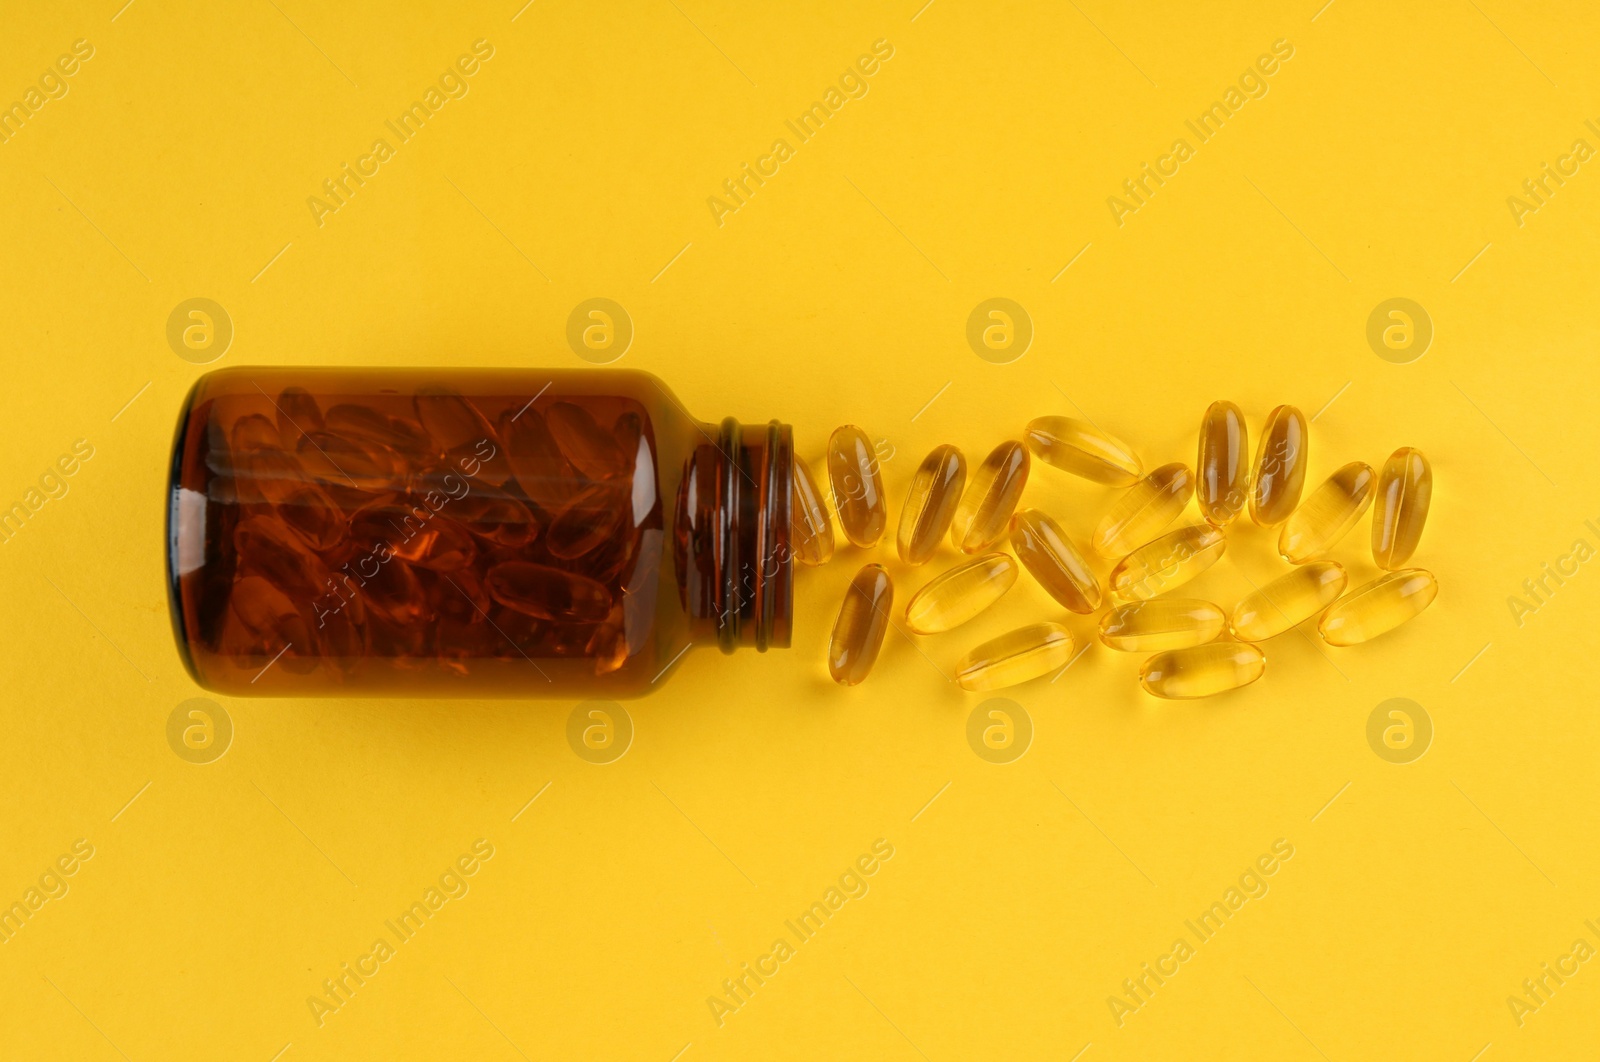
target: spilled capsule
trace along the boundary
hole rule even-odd
[[[1423,452],[1406,446],[1395,451],[1385,463],[1379,477],[1372,522],[1372,549],[1375,562],[1380,568],[1391,570],[1402,568],[1411,557],[1420,539],[1431,501],[1432,480],[1431,467]]]
[[[829,478],[841,527],[847,539],[857,547],[870,547],[879,541],[887,524],[887,503],[883,490],[877,455],[870,440],[862,429],[853,425],[845,425],[835,430],[829,440],[828,463]]]
[[[796,456],[793,461],[793,473],[791,479],[790,538],[796,559],[810,567],[826,563],[833,554],[835,546],[833,528],[824,497],[811,473],[807,462]]]
[[[1362,643],[1394,629],[1423,611],[1437,597],[1437,579],[1428,571],[1421,569],[1407,569],[1386,574],[1355,590],[1333,604],[1319,621],[1319,631],[1328,645],[1347,646]]]
[[[1337,470],[1306,499],[1305,503],[1293,512],[1283,526],[1279,537],[1279,552],[1285,559],[1297,564],[1320,558],[1329,552],[1344,537],[1371,505],[1376,485],[1375,471],[1368,465],[1359,461],[1350,463]]]
[[[837,683],[848,686],[859,684],[868,676],[880,652],[888,626],[893,599],[892,581],[883,565],[869,564],[862,567],[848,587],[833,629],[828,658],[830,674]]]
[[[1279,405],[1271,411],[1263,428],[1258,446],[1249,498],[1252,520],[1261,527],[1275,526],[1288,518],[1298,505],[1302,494],[1308,459],[1308,426],[1304,415],[1293,405]]]
[[[1149,694],[1166,699],[1188,699],[1208,697],[1250,684],[1261,678],[1265,669],[1265,657],[1255,645],[1236,642],[1213,642],[1207,644],[1162,652],[1148,659],[1141,668],[1140,683]]]
[[[1247,429],[1242,412],[1233,402],[1217,401],[1207,409],[1200,428],[1196,474],[1196,500],[1202,516],[1215,527],[1225,527],[1246,507],[1250,472]]]
[[[914,594],[906,608],[907,627],[915,634],[931,634],[946,631],[967,622],[993,604],[1010,589],[1017,579],[1017,563],[1005,553],[993,552],[963,563],[937,576]]]
[[[896,542],[899,555],[907,564],[920,565],[930,558],[953,522],[966,480],[966,461],[960,450],[952,445],[940,445],[928,454],[915,473],[900,519]]]
[[[1347,586],[1347,575],[1343,567],[1334,561],[1312,562],[1298,567],[1243,598],[1234,608],[1231,619],[1231,628],[1235,637],[1242,641],[1259,642],[1276,636],[1315,616],[1337,600]]]
[[[1050,516],[1036,509],[1023,509],[1012,518],[1011,543],[1018,557],[1029,572],[1055,600],[1070,611],[1089,615],[1099,607],[1102,597],[1101,585],[1081,553],[1062,529]]]
[[[1109,647],[1124,652],[1153,652],[1199,645],[1212,641],[1221,635],[1226,625],[1226,616],[1219,606],[1205,600],[1177,598],[1161,598],[1156,600],[1130,602],[1109,610],[1100,620],[1100,640]]]
[[[1183,463],[1171,463],[1155,469],[1123,494],[1104,515],[1094,535],[1092,544],[1095,551],[1106,557],[1123,557],[1158,534],[1175,519],[1187,504],[1194,488],[1192,475]]]
[[[1226,538],[1222,531],[1212,525],[1203,523],[1186,526],[1161,536],[1131,552],[1118,563],[1108,578],[1112,592],[1120,597],[1145,600],[1181,586],[1206,570],[1220,559],[1226,548]]]
[[[1066,665],[1072,657],[1073,641],[1067,629],[1058,623],[1046,622],[1023,627],[976,646],[963,657],[957,667],[956,680],[963,689],[980,691],[1012,686],[1040,677]]]
[[[1027,449],[1014,440],[1007,440],[994,448],[974,473],[971,484],[963,494],[952,525],[952,541],[963,553],[977,553],[990,547],[1005,534],[1028,477],[1030,460]]]
[[[1028,423],[1023,437],[1027,447],[1038,458],[1051,466],[1095,482],[1116,487],[1130,486],[1142,476],[1142,465],[1130,446],[1087,422],[1061,416],[1038,417]]]

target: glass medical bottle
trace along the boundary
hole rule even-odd
[[[168,490],[168,567],[171,608],[178,645],[189,672],[202,686],[229,695],[574,696],[630,697],[645,693],[690,645],[787,647],[791,625],[790,489],[793,438],[787,424],[697,423],[653,375],[627,370],[290,369],[241,367],[212,372],[196,382],[179,415]]]

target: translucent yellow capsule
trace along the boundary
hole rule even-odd
[[[1255,645],[1236,642],[1213,642],[1208,644],[1162,652],[1148,659],[1141,668],[1140,683],[1149,694],[1166,699],[1188,699],[1208,697],[1253,683],[1264,675],[1265,657]]]
[[[1130,446],[1087,422],[1058,416],[1036,418],[1028,423],[1024,437],[1028,449],[1047,464],[1095,482],[1118,487],[1130,486],[1142,476],[1142,465]]]
[[[1056,522],[1046,514],[1034,509],[1026,509],[1016,513],[1012,520],[1011,543],[1018,557],[1030,573],[1058,603],[1075,613],[1090,614],[1100,606],[1103,592],[1098,580],[1079,551]]]
[[[848,541],[860,547],[870,547],[878,542],[887,525],[887,505],[882,486],[878,459],[872,443],[863,430],[853,425],[845,425],[835,430],[830,438],[827,458],[830,483],[841,527]]]
[[[1202,516],[1215,527],[1225,527],[1246,508],[1250,473],[1247,430],[1243,415],[1238,406],[1231,402],[1219,401],[1213,403],[1205,413],[1200,430],[1196,476],[1196,500]]]
[[[1303,415],[1295,406],[1281,405],[1271,411],[1264,426],[1258,447],[1250,498],[1251,517],[1256,524],[1266,527],[1275,526],[1289,517],[1299,503],[1303,488],[1308,458],[1308,425]]]
[[[1411,558],[1419,541],[1431,501],[1432,477],[1430,464],[1421,451],[1411,448],[1402,448],[1395,451],[1384,465],[1379,478],[1372,524],[1372,547],[1374,560],[1381,569],[1398,570]]]
[[[1436,598],[1438,587],[1434,574],[1422,569],[1409,569],[1389,573],[1355,590],[1336,602],[1324,615],[1319,624],[1319,630],[1324,640],[1333,646],[1347,646],[1362,643],[1394,629],[1424,610]]]
[[[1337,600],[1347,586],[1347,575],[1343,567],[1334,561],[1306,563],[1243,598],[1233,609],[1231,624],[1233,635],[1242,641],[1257,642],[1274,637],[1315,616]]]
[[[1095,551],[1106,557],[1121,557],[1153,538],[1175,519],[1187,504],[1193,492],[1193,477],[1182,463],[1172,463],[1155,469],[1122,495],[1103,517],[1094,535],[1093,544]]]
[[[965,690],[980,691],[1012,686],[1042,676],[1066,665],[1072,658],[1073,642],[1070,632],[1059,623],[1045,622],[1019,628],[975,647],[962,658],[957,667],[956,680]]]
[[[1285,559],[1297,564],[1322,558],[1344,537],[1371,505],[1377,479],[1372,468],[1363,462],[1352,462],[1335,471],[1286,521],[1280,533],[1279,552]]]
[[[914,633],[931,634],[946,631],[967,622],[986,609],[1007,592],[1017,580],[1017,564],[1008,554],[994,552],[961,564],[937,576],[913,595],[906,608],[907,627]]]
[[[1110,648],[1127,652],[1151,652],[1199,645],[1215,640],[1226,628],[1226,616],[1218,605],[1199,599],[1166,598],[1131,602],[1109,610],[1100,620],[1100,639]]]
[[[796,456],[793,462],[793,474],[791,478],[791,500],[790,531],[791,547],[797,560],[804,564],[815,566],[823,564],[831,558],[835,547],[832,524],[824,498],[805,461]]]
[[[996,447],[977,469],[957,509],[952,528],[952,541],[962,552],[977,553],[990,547],[1005,534],[1027,479],[1030,462],[1028,450],[1015,440],[1007,440]]]
[[[832,633],[828,661],[831,675],[836,682],[846,686],[861,683],[870,672],[879,654],[888,626],[893,600],[892,581],[882,564],[867,564],[859,570],[847,590]]]
[[[900,519],[897,536],[897,549],[902,560],[911,565],[921,565],[932,556],[940,540],[950,528],[962,495],[966,477],[966,462],[960,450],[951,445],[941,445],[928,454],[916,472]]]
[[[1147,600],[1188,582],[1213,565],[1224,553],[1227,541],[1223,532],[1209,524],[1192,524],[1161,536],[1130,553],[1119,562],[1108,578],[1112,592],[1125,599]]]

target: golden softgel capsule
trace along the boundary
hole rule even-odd
[[[919,590],[907,604],[906,619],[908,628],[916,634],[933,634],[949,630],[970,620],[993,604],[1013,586],[1017,578],[1017,564],[1009,555],[995,551],[964,563],[936,577]]]
[[[1100,640],[1109,647],[1124,652],[1154,652],[1200,645],[1214,640],[1221,635],[1226,625],[1226,616],[1219,606],[1201,599],[1162,598],[1157,600],[1131,602],[1109,610],[1100,620]]]
[[[1166,699],[1188,699],[1208,697],[1251,684],[1261,678],[1265,669],[1265,656],[1253,644],[1234,642],[1213,642],[1208,644],[1159,653],[1145,662],[1141,669],[1140,683],[1149,694]]]
[[[1431,500],[1432,482],[1431,466],[1422,451],[1407,447],[1396,450],[1385,463],[1379,477],[1372,523],[1372,547],[1374,560],[1381,569],[1394,570],[1401,568],[1409,561],[1419,542]]]
[[[1194,489],[1193,476],[1182,463],[1173,463],[1157,468],[1122,495],[1105,514],[1095,532],[1092,545],[1095,551],[1106,557],[1122,557],[1156,536],[1174,520],[1187,504]]]
[[[1347,584],[1347,575],[1343,567],[1334,561],[1306,563],[1243,598],[1232,611],[1231,627],[1235,637],[1243,641],[1258,642],[1274,637],[1317,615],[1339,598]]]
[[[1252,520],[1260,526],[1269,527],[1282,523],[1298,506],[1303,489],[1308,459],[1308,425],[1304,416],[1295,406],[1281,405],[1271,411],[1263,428],[1258,447],[1250,493],[1250,509]]]
[[[847,590],[832,633],[828,660],[830,673],[836,682],[848,686],[860,683],[868,676],[880,652],[888,626],[893,600],[893,586],[889,575],[881,564],[869,564],[860,569]]]
[[[900,519],[897,536],[897,550],[902,560],[915,566],[924,563],[934,554],[939,542],[950,528],[966,482],[966,462],[960,450],[950,445],[941,445],[928,454],[916,472]]]
[[[863,430],[853,425],[845,425],[835,430],[830,438],[827,459],[830,483],[841,527],[850,542],[859,547],[869,547],[879,542],[887,523],[887,505],[882,485],[878,459],[872,443]]]
[[[1286,560],[1298,564],[1323,557],[1345,536],[1371,505],[1376,487],[1376,477],[1372,468],[1364,462],[1352,462],[1335,471],[1284,523],[1279,537],[1279,552]]]
[[[1030,461],[1027,449],[1014,440],[1007,440],[996,447],[973,474],[972,481],[962,497],[952,527],[952,541],[963,553],[977,553],[989,548],[1005,534],[1027,479]]]
[[[1011,543],[1018,557],[1030,573],[1055,600],[1070,611],[1089,615],[1099,607],[1102,597],[1101,585],[1080,552],[1056,522],[1046,514],[1034,509],[1025,509],[1016,513],[1012,520]]]
[[[1437,596],[1437,581],[1431,573],[1422,569],[1408,569],[1389,573],[1355,590],[1333,604],[1320,620],[1319,630],[1324,640],[1333,646],[1347,646],[1362,643],[1394,629],[1423,611]]]
[[[1211,524],[1220,528],[1232,522],[1246,506],[1250,472],[1246,423],[1241,410],[1233,402],[1217,401],[1207,409],[1200,428],[1196,474],[1196,500],[1202,516]]]
[[[805,461],[796,456],[793,462],[794,474],[791,480],[791,500],[790,529],[791,545],[796,559],[804,564],[814,566],[823,564],[831,558],[835,547],[833,528],[825,500]]]
[[[1130,446],[1087,422],[1065,417],[1052,416],[1036,418],[1028,423],[1024,436],[1028,449],[1046,464],[1092,481],[1115,487],[1126,487],[1136,482],[1142,475],[1142,465]]]
[[[956,678],[959,685],[970,691],[983,691],[1016,685],[1044,675],[1063,667],[1072,659],[1073,639],[1065,627],[1056,623],[1046,622],[1023,627],[981,644],[967,653],[958,664]]]
[[[1123,599],[1146,600],[1176,588],[1191,580],[1216,563],[1226,550],[1226,539],[1222,531],[1208,524],[1193,524],[1163,535],[1131,552],[1118,563],[1108,578],[1112,592]]]

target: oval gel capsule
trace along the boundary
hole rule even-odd
[[[1396,450],[1384,465],[1379,477],[1372,522],[1372,549],[1375,562],[1381,568],[1392,571],[1401,568],[1410,560],[1420,539],[1431,501],[1432,477],[1430,465],[1422,451],[1407,447]]]
[[[1376,487],[1376,477],[1372,468],[1363,462],[1352,462],[1335,471],[1284,523],[1279,540],[1279,552],[1286,560],[1298,564],[1323,557],[1344,537],[1371,505]]]
[[[1142,474],[1141,463],[1131,447],[1087,422],[1065,417],[1051,416],[1036,418],[1028,423],[1024,436],[1027,447],[1038,458],[1051,466],[1092,481],[1115,487],[1127,487],[1138,481]]]
[[[1387,574],[1355,590],[1333,604],[1319,621],[1319,631],[1325,641],[1334,646],[1347,646],[1362,643],[1394,629],[1423,611],[1436,598],[1438,587],[1433,574],[1423,569],[1408,569]]]
[[[1126,652],[1153,652],[1199,645],[1216,640],[1226,627],[1226,617],[1220,606],[1200,599],[1165,598],[1148,601],[1134,601],[1109,610],[1100,620],[1100,639],[1109,648]]]
[[[1207,644],[1159,653],[1145,662],[1141,669],[1140,683],[1152,695],[1167,699],[1185,699],[1204,698],[1248,685],[1261,678],[1265,669],[1265,657],[1255,645],[1236,642],[1213,642]]]
[[[1090,614],[1099,607],[1102,597],[1101,585],[1081,553],[1055,521],[1046,514],[1033,508],[1017,512],[1012,521],[1011,543],[1018,557],[1030,573],[1058,603],[1075,613]]]
[[[807,462],[795,456],[791,486],[790,538],[796,559],[810,567],[826,563],[833,554],[835,546],[833,528],[824,497],[811,473]]]
[[[956,681],[966,690],[980,691],[1012,686],[1040,677],[1066,665],[1072,658],[1073,642],[1070,633],[1061,624],[1046,622],[1023,627],[976,646],[963,657],[957,667]]]
[[[1243,598],[1233,609],[1231,625],[1235,637],[1243,641],[1258,642],[1274,637],[1319,614],[1342,595],[1347,584],[1347,576],[1343,567],[1335,562],[1323,561],[1300,566]]]
[[[876,544],[886,528],[888,512],[875,448],[863,430],[853,425],[845,425],[835,430],[829,440],[828,457],[829,478],[841,527],[847,539],[856,546],[865,548]]]
[[[973,475],[971,484],[962,497],[952,525],[952,541],[963,553],[977,553],[989,548],[1005,534],[1028,477],[1030,460],[1027,449],[1014,440],[1007,440],[992,450]]]
[[[966,482],[966,462],[960,450],[952,445],[941,445],[928,454],[916,472],[901,515],[897,536],[897,550],[902,560],[909,564],[920,565],[929,559],[952,524]]]
[[[1263,428],[1258,447],[1249,498],[1251,517],[1256,524],[1266,527],[1275,526],[1288,518],[1298,505],[1302,494],[1308,459],[1308,426],[1304,416],[1295,406],[1281,405],[1271,411]]]
[[[1206,570],[1220,559],[1227,547],[1224,532],[1209,524],[1193,524],[1163,535],[1130,553],[1112,571],[1109,581],[1112,592],[1125,599],[1146,600],[1181,586]]]
[[[990,606],[1008,591],[1017,579],[1017,563],[1005,553],[993,552],[964,563],[939,575],[916,592],[907,604],[906,613],[907,627],[915,634],[932,634],[949,630],[970,620]]]
[[[1202,516],[1211,524],[1220,528],[1232,522],[1246,506],[1250,472],[1247,429],[1241,409],[1232,402],[1220,401],[1213,403],[1205,413],[1200,429],[1196,475],[1196,499]]]
[[[1095,551],[1106,557],[1122,557],[1155,537],[1175,519],[1187,504],[1194,488],[1192,475],[1183,463],[1173,463],[1157,468],[1124,493],[1105,514],[1097,528],[1092,543]]]
[[[883,565],[869,564],[861,568],[847,590],[832,633],[828,660],[831,677],[841,685],[857,685],[868,676],[880,652],[888,626],[893,599],[892,581]]]

